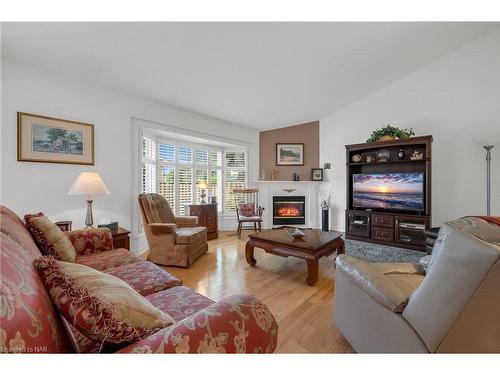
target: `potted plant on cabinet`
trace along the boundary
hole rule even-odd
[[[415,134],[412,128],[408,129],[401,129],[397,127],[392,126],[388,124],[387,126],[379,129],[374,130],[371,135],[367,142],[371,142],[384,141],[399,139],[405,139],[410,137]]]

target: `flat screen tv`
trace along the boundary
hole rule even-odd
[[[395,173],[373,174],[353,174],[353,204],[354,208],[380,209],[387,210],[398,210],[423,212],[425,210],[424,195],[424,173]]]

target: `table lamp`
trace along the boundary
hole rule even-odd
[[[203,181],[198,184],[198,187],[201,191],[200,198],[201,196],[201,204],[206,204],[205,198],[206,196],[206,189],[208,189],[208,186],[206,182]]]
[[[93,203],[92,194],[110,194],[110,192],[102,180],[98,173],[88,172],[81,172],[78,176],[73,184],[69,190],[67,194],[70,195],[88,195],[87,201],[87,210],[85,223],[86,227],[93,227],[92,201]]]

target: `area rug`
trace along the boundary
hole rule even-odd
[[[424,252],[394,247],[385,246],[371,243],[352,240],[345,240],[345,254],[371,262],[408,262],[418,264],[421,257],[428,255]]]

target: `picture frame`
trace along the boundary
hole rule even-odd
[[[94,165],[94,125],[92,124],[69,120],[22,112],[17,112],[18,139],[17,161],[71,164]]]
[[[276,143],[276,166],[304,166],[304,143]]]
[[[312,168],[311,173],[311,180],[314,181],[323,181],[323,168]]]

